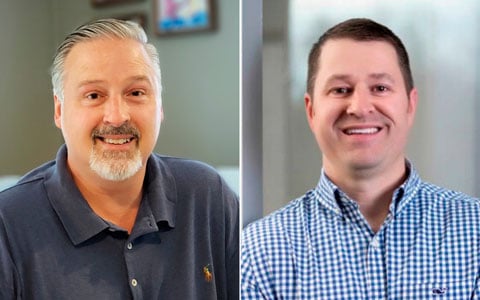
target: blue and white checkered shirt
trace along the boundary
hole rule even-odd
[[[409,177],[394,193],[388,216],[379,231],[375,233],[363,217],[356,202],[350,199],[322,173],[318,186],[301,198],[295,200],[282,209],[248,226],[243,233],[241,294],[242,299],[416,299],[480,299],[480,200],[423,182],[411,166]]]

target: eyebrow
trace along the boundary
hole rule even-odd
[[[102,80],[83,80],[85,81],[81,81],[77,86],[79,88],[80,88],[86,85],[92,84],[96,84],[106,82]]]
[[[148,76],[142,75],[136,75],[138,76],[133,76],[129,78],[127,78],[131,81],[144,81],[151,82],[150,78]]]
[[[333,82],[336,81],[343,81],[348,82],[352,80],[352,76],[351,75],[343,74],[334,74],[330,76],[326,79],[325,85],[327,86]],[[396,83],[394,79],[390,74],[386,73],[372,73],[367,76],[370,78],[380,80],[386,80],[392,83]]]
[[[152,81],[147,76],[143,75],[135,75],[137,76],[133,76],[126,79],[131,82],[145,81],[151,84],[152,84]],[[86,80],[82,81],[78,84],[78,88],[80,88],[86,85],[93,84],[100,84],[106,82],[105,80],[95,79],[91,80]]]
[[[334,81],[348,81],[352,78],[351,77],[350,75],[338,74],[332,74],[334,75],[329,76],[326,81],[326,85],[327,85]]]
[[[375,79],[380,79],[390,81],[391,83],[395,83],[395,81],[393,77],[390,74],[386,73],[372,73],[374,74],[370,74],[369,77]]]

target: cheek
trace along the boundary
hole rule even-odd
[[[331,105],[320,103],[321,107],[317,107],[315,119],[315,123],[318,130],[325,131],[330,131],[341,118],[345,108],[340,106],[335,105]]]
[[[78,139],[86,137],[90,138],[92,130],[99,126],[101,124],[102,118],[98,116],[98,113],[92,110],[87,110],[79,108],[69,107],[65,107],[65,110],[61,118],[62,126],[62,130],[69,135],[71,139]]]
[[[313,121],[313,128],[314,134],[317,140],[317,142],[323,144],[322,146],[327,146],[331,140],[334,133],[334,127],[337,119],[332,112],[324,110],[317,112]]]
[[[153,107],[150,111],[146,110],[145,113],[142,114],[138,116],[138,121],[137,125],[142,133],[145,139],[151,140],[155,140],[157,137],[160,129],[161,121],[160,114],[154,113],[153,114],[150,112],[156,112],[156,111]]]
[[[407,107],[406,103],[401,103],[407,101],[404,99],[394,99],[386,100],[388,101],[381,103],[383,102],[377,103],[376,108],[379,114],[380,114],[398,127],[406,126],[407,122]]]

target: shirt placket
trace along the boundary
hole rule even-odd
[[[139,268],[138,260],[141,260],[143,256],[140,248],[140,237],[144,235],[158,230],[154,221],[153,215],[152,216],[144,217],[137,221],[132,233],[125,244],[124,251],[124,255],[128,278],[129,286],[134,300],[135,299],[144,299],[142,284],[144,287],[145,283],[141,281],[145,279],[145,274]]]
[[[365,244],[365,252],[358,255],[363,256],[363,273],[364,275],[363,280],[365,288],[365,299],[387,299],[387,272],[385,256],[386,255],[385,238],[385,230],[391,218],[389,213],[384,224],[377,233],[373,231],[366,220],[361,213],[358,205],[354,201],[349,199],[346,195],[342,195],[341,200],[344,213],[357,227],[357,233],[363,236],[357,238]]]
[[[346,228],[349,231],[345,233],[349,237],[347,243],[347,247],[353,249],[356,253],[350,257],[350,263],[358,268],[357,279],[361,282],[363,299],[375,299],[370,297],[373,295],[371,286],[372,282],[370,279],[369,263],[369,258],[374,234],[367,222],[361,213],[358,204],[354,201],[350,199],[345,195],[340,196],[341,204],[341,208],[342,212],[351,225]]]
[[[133,297],[133,299],[140,299],[141,295],[141,286],[138,278],[138,274],[135,269],[134,264],[137,248],[133,241],[130,237],[125,244],[124,251],[124,255],[126,264],[128,279],[129,286]]]
[[[369,243],[367,248],[366,261],[366,273],[367,293],[368,299],[387,299],[387,293],[386,289],[387,285],[385,255],[385,249],[384,234],[385,230],[383,228],[372,236]]]

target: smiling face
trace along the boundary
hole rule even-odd
[[[379,174],[404,166],[404,154],[408,133],[413,123],[417,99],[416,89],[412,89],[408,96],[395,50],[390,44],[380,41],[355,41],[351,39],[331,39],[323,45],[319,59],[319,66],[312,95],[305,94],[305,103],[308,122],[322,152],[324,169],[330,177],[339,177],[343,174],[359,171],[373,171]]]
[[[99,176],[104,179],[117,181],[126,179],[134,175],[143,168],[156,143],[162,118],[162,110],[156,77],[149,58],[142,44],[131,39],[99,38],[79,43],[72,48],[65,61],[64,90],[64,98],[62,102],[55,96],[55,123],[62,131],[68,150],[68,165],[74,175],[89,176]]]

